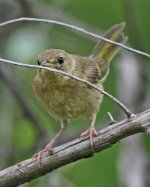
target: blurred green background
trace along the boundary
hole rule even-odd
[[[8,65],[0,62],[0,168],[1,170],[24,159],[30,158],[33,154],[42,148],[53,136],[59,130],[59,122],[50,117],[35,97],[32,88],[32,80],[36,73],[36,70]],[[149,22],[150,16],[150,0],[68,0],[0,0],[0,21],[3,22],[7,20],[23,16],[53,19],[79,26],[98,34],[102,34],[110,27],[115,24],[122,22],[126,22],[125,34],[128,36],[128,46],[150,53],[150,39],[149,35],[150,31],[150,26]],[[111,148],[95,155],[91,158],[85,159],[63,167],[52,173],[20,186],[32,187],[36,186],[41,187],[45,186],[58,187],[117,187],[121,186],[126,187],[134,186],[139,187],[150,187],[150,145],[150,139],[148,135],[137,135],[117,143]],[[48,48],[59,48],[71,53],[81,55],[89,55],[96,42],[96,39],[75,31],[51,24],[28,22],[21,22],[0,28],[0,56],[4,58],[24,63],[33,64],[37,64],[37,57],[40,52]],[[143,111],[150,106],[150,59],[122,50],[112,62],[109,75],[104,85],[106,91],[120,99],[135,113]],[[115,119],[119,120],[126,118],[122,114],[120,108],[109,99],[105,98],[97,117],[96,128],[100,129],[109,124],[109,120],[107,112],[111,112]],[[87,121],[83,119],[77,119],[72,121],[58,144],[64,143],[78,137],[89,125]]]

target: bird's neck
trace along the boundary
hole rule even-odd
[[[62,86],[66,84],[66,78],[65,76],[54,72],[49,72],[51,71],[43,70],[46,72],[38,74],[38,76],[42,83],[43,87],[44,87],[48,88],[47,87],[51,88],[51,87],[55,88],[56,86],[56,88],[60,86]]]

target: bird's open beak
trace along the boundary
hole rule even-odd
[[[40,64],[43,66],[47,66],[49,64],[47,60],[45,60]]]
[[[46,60],[45,60],[40,64],[43,66],[51,68],[54,68],[54,65],[50,63]]]

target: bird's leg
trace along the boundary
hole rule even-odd
[[[62,120],[64,121],[61,121],[61,128],[54,137],[46,146],[45,148],[40,151],[36,154],[34,156],[35,158],[36,156],[39,162],[41,158],[45,152],[49,152],[60,137],[63,132],[66,128],[68,123],[66,120]]]
[[[90,119],[91,123],[90,128],[85,131],[82,133],[81,133],[80,137],[87,136],[91,137],[90,138],[90,140],[92,151],[93,149],[93,136],[97,136],[97,132],[95,128],[95,126],[96,114],[92,115],[91,114]]]

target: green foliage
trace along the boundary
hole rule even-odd
[[[61,169],[61,171],[63,174],[65,176],[70,180],[74,182],[77,186],[89,186],[91,185],[95,187],[98,186],[116,186],[118,185],[116,167],[116,158],[118,157],[119,145],[120,144],[116,144],[115,146],[109,149],[104,151],[100,154],[95,154],[94,157],[84,160],[79,161],[75,164],[68,165]],[[109,181],[108,179],[109,177]]]

